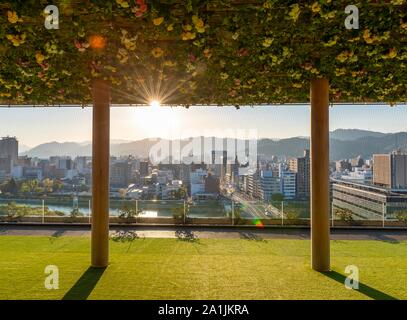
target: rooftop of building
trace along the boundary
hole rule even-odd
[[[331,178],[331,182],[335,184],[335,183],[340,184],[359,189],[371,192],[379,193],[387,196],[396,197],[407,197],[407,188],[405,189],[392,189],[377,185],[374,185],[371,181],[367,180],[366,179],[363,183],[359,181],[355,181],[350,179],[346,179],[346,180],[335,178]]]

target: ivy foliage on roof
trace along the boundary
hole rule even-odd
[[[214,104],[250,105],[276,103],[309,102],[309,80],[326,76],[331,82],[331,100],[338,102],[385,102],[390,103],[407,101],[407,0],[351,1],[359,10],[359,30],[346,30],[344,23],[347,16],[345,9],[349,1],[336,0],[302,1],[276,0],[253,1],[221,0],[171,0],[159,1],[137,0],[98,0],[70,1],[19,0],[2,2],[0,6],[0,104],[91,104],[91,85],[94,78],[101,78],[111,83],[112,103],[146,104],[151,99],[159,99],[162,103],[175,105]],[[59,8],[59,29],[46,30],[44,8],[51,3]]]

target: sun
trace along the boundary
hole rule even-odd
[[[145,135],[151,137],[166,137],[170,136],[175,132],[179,131],[180,121],[177,111],[170,107],[166,107],[162,106],[159,100],[150,100],[148,107],[141,107],[133,109],[131,112],[132,113],[131,118],[135,127]]]
[[[153,100],[150,102],[150,106],[153,108],[159,108],[161,105],[159,101],[157,100]]]

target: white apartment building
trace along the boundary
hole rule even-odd
[[[341,174],[338,178],[345,180],[359,181],[361,182],[368,181],[372,180],[373,176],[373,173],[371,169],[364,169],[356,167],[352,169],[354,170],[353,171]]]

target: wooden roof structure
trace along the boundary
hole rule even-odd
[[[407,101],[407,0],[353,1],[359,10],[359,29],[347,30],[344,24],[346,17],[345,9],[349,2],[341,0],[297,1],[275,0],[166,0],[162,1],[136,0],[66,0],[52,1],[59,8],[59,29],[46,30],[44,9],[49,1],[4,1],[0,5],[0,105],[35,105],[92,104],[91,90],[93,79],[103,79],[111,85],[112,104],[148,104],[151,99],[158,99],[164,105],[261,105],[285,103],[309,103],[309,80],[316,78],[327,78],[330,82],[330,102],[381,102],[392,104]]]

